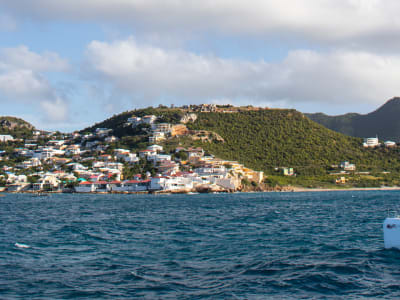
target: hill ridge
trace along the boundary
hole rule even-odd
[[[379,138],[386,140],[400,141],[400,97],[393,97],[387,101],[381,106],[375,110],[367,114],[349,113],[341,115],[332,116],[322,113],[304,114],[314,121],[332,130],[351,136],[365,138],[378,135]]]

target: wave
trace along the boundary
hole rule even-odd
[[[31,248],[31,246],[25,244],[19,243],[18,242],[13,245],[19,248],[28,249],[26,248]]]

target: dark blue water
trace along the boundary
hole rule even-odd
[[[0,198],[0,299],[57,299],[82,298],[212,299],[319,298],[400,298],[400,251],[383,249],[382,222],[390,210],[400,208],[400,192],[365,192],[285,193],[213,195],[178,195],[162,196],[140,195],[55,195],[41,198],[28,195],[8,195]]]

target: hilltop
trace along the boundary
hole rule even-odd
[[[391,169],[400,165],[398,158],[393,155],[394,149],[388,152],[387,149],[363,149],[362,144],[362,139],[348,136],[329,129],[313,121],[303,114],[295,110],[285,109],[256,109],[250,108],[217,110],[205,112],[200,111],[195,112],[197,119],[193,122],[189,122],[185,125],[192,131],[189,135],[168,139],[160,144],[169,149],[178,146],[200,146],[210,153],[221,158],[240,162],[251,168],[272,174],[277,167],[294,167],[299,174],[305,175],[322,174],[334,164],[347,160],[367,169],[373,169],[379,166],[380,169]],[[82,131],[87,132],[102,127],[113,129],[113,134],[121,139],[116,145],[133,149],[143,149],[148,145],[149,131],[146,126],[138,126],[134,128],[127,123],[128,118],[133,116],[140,117],[151,114],[158,116],[157,122],[166,122],[177,124],[186,113],[193,112],[187,109],[162,107],[141,109],[122,113],[106,120]],[[220,139],[206,138],[193,138],[199,134],[194,131],[201,131],[208,132],[208,136],[217,135]]]
[[[353,113],[349,113],[344,115],[334,116],[330,116],[322,113],[310,114],[305,114],[312,120],[328,128],[341,133],[351,136],[366,138],[367,137],[373,137],[377,135],[380,139],[389,140],[400,141],[400,99],[398,96],[387,101],[386,103],[376,110],[368,114],[364,115]]]
[[[17,138],[28,137],[32,135],[32,131],[35,130],[34,126],[28,122],[22,119],[14,117],[8,116],[0,116],[0,134],[9,134]]]
[[[292,166],[300,173],[309,175],[321,173],[331,165],[346,160],[353,162],[360,166],[379,166],[383,168],[391,168],[391,163],[398,165],[399,160],[386,151],[363,149],[361,139],[347,136],[328,129],[314,122],[298,111],[292,110],[264,110],[252,112],[245,112],[234,114],[202,113],[198,115],[198,119],[189,128],[215,131],[224,139],[225,143],[213,143],[203,144],[204,148],[217,155],[228,159],[237,160],[253,168],[263,170],[270,174],[272,168],[283,166]]]

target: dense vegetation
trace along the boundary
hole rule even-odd
[[[380,139],[389,140],[400,141],[400,98],[393,98],[386,103],[381,107],[375,111],[365,115],[362,115],[354,113],[337,116],[329,116],[322,113],[312,114],[307,114],[307,116],[316,122],[328,128],[347,135],[366,138],[369,137],[375,137],[377,134]]]
[[[234,113],[197,113],[198,118],[196,122],[187,124],[190,129],[210,131],[210,137],[208,142],[193,140],[191,136],[169,139],[161,144],[167,152],[173,152],[176,147],[181,146],[185,147],[198,146],[202,147],[209,153],[224,159],[238,161],[251,168],[264,171],[268,176],[264,184],[273,187],[278,186],[297,185],[309,187],[321,187],[332,188],[337,187],[334,180],[343,175],[328,175],[340,171],[335,165],[346,160],[356,164],[357,172],[362,171],[369,174],[360,174],[352,172],[346,175],[346,183],[341,187],[369,187],[385,185],[399,185],[400,165],[400,149],[396,148],[390,149],[386,148],[366,149],[362,147],[363,139],[347,136],[329,129],[311,120],[304,115],[294,110],[259,110],[257,111],[242,111]],[[121,138],[118,142],[111,144],[110,152],[115,148],[126,148],[136,151],[141,150],[149,145],[148,140],[150,130],[148,125],[140,125],[135,128],[126,125],[127,119],[132,116],[141,117],[145,115],[153,114],[159,117],[158,122],[178,123],[184,113],[180,110],[163,107],[153,108],[151,107],[122,113],[84,130],[81,132],[93,132],[95,128],[100,127],[113,129],[113,134]],[[293,167],[297,176],[289,177],[280,175],[278,167]],[[341,127],[346,128],[346,124],[351,123],[354,114],[342,116]],[[128,169],[127,173],[144,173],[147,169],[145,165],[136,168]],[[213,139],[212,132],[219,134],[224,140],[223,142]]]
[[[200,113],[196,122],[189,125],[192,129],[213,131],[224,137],[225,143],[201,143],[204,148],[217,156],[227,159],[239,161],[249,167],[272,174],[276,167],[294,167],[299,175],[326,174],[333,164],[337,164],[346,160],[357,164],[358,169],[367,170],[400,170],[399,150],[392,149],[363,149],[362,144],[362,139],[350,137],[330,130],[314,122],[295,110],[264,110],[260,111],[233,113]]]

